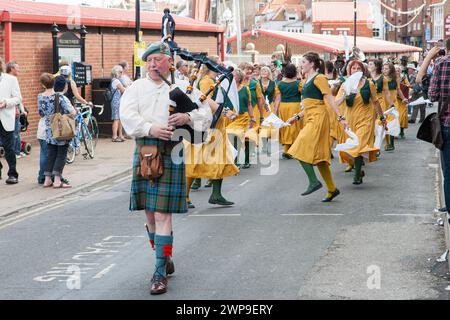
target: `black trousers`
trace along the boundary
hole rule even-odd
[[[16,155],[14,151],[14,141],[15,143],[14,134],[14,130],[12,131],[6,131],[3,126],[3,125],[0,120],[0,139],[2,143],[5,153],[5,157],[9,167],[8,173],[8,177],[13,177],[18,178],[18,174],[16,170]]]
[[[68,144],[62,145],[57,145],[47,144],[47,158],[44,175],[47,176],[61,176],[64,168],[68,149]]]

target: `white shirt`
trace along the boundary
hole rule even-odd
[[[6,131],[14,131],[15,123],[15,107],[20,104],[22,99],[19,84],[17,78],[11,75],[4,73],[0,73],[0,102],[5,101],[6,103],[6,108],[0,108],[0,121]]]
[[[169,86],[163,82],[158,84],[149,78],[135,80],[127,89],[121,97],[120,106],[120,119],[123,126],[128,135],[136,138],[150,136],[150,129],[153,124],[157,124],[167,126],[169,114]],[[197,130],[206,131],[210,126],[212,119],[211,109],[207,103],[203,102],[198,109],[189,112],[191,119],[188,125]],[[189,82],[176,79],[175,85],[185,92]],[[194,88],[191,97],[192,101],[197,102],[201,94],[200,90]]]

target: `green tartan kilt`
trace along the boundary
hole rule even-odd
[[[186,187],[185,166],[184,162],[177,164],[172,161],[170,153],[164,152],[164,141],[158,139],[145,137],[136,139],[136,145],[157,145],[161,153],[163,164],[163,175],[152,184],[151,181],[136,175],[136,168],[140,165],[138,148],[136,146],[133,159],[133,174],[131,186],[130,201],[129,211],[147,210],[151,212],[170,213],[184,213],[188,212],[186,200]]]

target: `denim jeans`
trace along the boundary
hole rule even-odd
[[[47,144],[47,159],[44,173],[46,177],[47,176],[61,176],[65,164],[67,153],[68,148],[68,144],[62,145],[57,145]]]
[[[21,149],[21,144],[20,129],[21,131],[20,119],[21,118],[17,117],[15,122],[14,139],[14,151],[16,155],[20,155]]]
[[[5,153],[5,157],[9,167],[8,173],[8,177],[13,177],[18,178],[18,174],[16,170],[16,156],[14,152],[14,131],[6,131],[3,126],[3,125],[0,120],[0,136]]]
[[[447,209],[450,208],[450,127],[446,127],[442,126],[441,129],[442,135],[444,142],[444,147],[441,154],[442,158],[442,167],[444,179],[444,192],[445,202]]]
[[[47,158],[47,144],[46,140],[38,139],[38,140],[40,144],[40,163],[39,161],[40,166],[38,176],[38,183],[44,184],[45,176],[44,174]]]

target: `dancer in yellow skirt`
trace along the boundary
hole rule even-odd
[[[230,120],[222,114],[216,125],[215,129],[210,129],[208,133],[208,142],[200,145],[194,145],[184,141],[186,153],[186,183],[188,207],[193,208],[194,206],[189,198],[190,187],[194,178],[207,178],[211,180],[212,188],[212,193],[208,202],[211,204],[226,205],[233,205],[234,203],[225,199],[221,192],[223,178],[237,174],[239,170],[234,163],[233,156],[225,129]],[[202,76],[199,82],[199,88],[201,92],[206,93],[214,84],[217,73],[210,70],[203,66]],[[222,89],[219,86],[208,98],[214,101],[217,97],[218,91]],[[210,103],[213,114],[218,107],[217,103]],[[220,63],[218,56],[213,56],[209,59],[217,63]],[[227,105],[231,110],[233,105]]]
[[[398,101],[399,120],[400,124],[401,131],[400,132],[400,138],[404,139],[405,138],[404,129],[408,129],[408,114],[407,105],[408,104],[403,101]],[[406,99],[410,98],[409,97],[409,90],[411,87],[410,83],[406,75],[402,73],[402,68],[399,64],[395,66],[397,77],[400,82],[400,90],[403,94]]]
[[[275,97],[274,109],[275,113],[285,122],[301,111],[301,98],[302,82],[297,79],[297,67],[293,64],[287,64],[284,69],[284,79],[278,83],[278,89],[280,93]],[[296,139],[302,127],[303,121],[296,121],[289,126],[280,128],[279,141],[283,146],[282,159],[292,159],[288,152],[289,149]]]
[[[384,63],[382,71],[386,82],[387,80],[387,85],[389,92],[390,100],[384,101],[384,111],[392,107],[396,107],[397,111],[399,108],[399,102],[396,96],[400,97],[402,103],[407,103],[408,101],[403,95],[400,89],[400,82],[396,74],[395,68],[393,64],[389,62]],[[391,151],[395,150],[394,141],[394,137],[390,135],[385,137],[390,141],[385,147],[385,151]],[[387,122],[389,122],[391,117],[387,117]]]
[[[304,72],[307,77],[302,89],[302,96],[303,110],[292,118],[288,120],[288,124],[299,120],[303,117],[304,124],[302,129],[288,152],[290,155],[299,160],[308,177],[309,185],[307,189],[302,195],[308,195],[318,190],[322,187],[322,183],[317,179],[313,166],[317,165],[319,171],[327,186],[328,192],[322,201],[327,203],[331,201],[340,194],[334,183],[331,173],[330,166],[331,162],[330,155],[330,126],[328,113],[324,101],[326,99],[335,112],[341,125],[347,128],[347,123],[345,119],[341,114],[331,94],[327,79],[324,75],[319,73],[324,71],[324,63],[317,53],[311,52],[303,54],[302,67]]]
[[[276,82],[273,80],[272,73],[268,66],[261,67],[260,75],[261,77],[259,81],[262,90],[263,98],[265,101],[265,107],[264,118],[269,116],[274,109],[274,101],[276,96],[280,94]],[[260,136],[263,140],[263,150],[265,147],[270,155],[268,140],[272,137],[272,133],[276,134],[278,130],[270,125],[268,126],[261,126],[260,131]]]
[[[238,161],[242,143],[244,143],[245,160],[242,166],[239,164],[240,167],[245,168],[250,168],[250,153],[248,139],[246,138],[247,132],[255,126],[256,122],[251,104],[251,93],[249,88],[245,85],[244,80],[245,76],[243,71],[239,69],[235,69],[235,78],[238,90],[239,100],[239,109],[234,111],[234,115],[230,115],[230,118],[234,120],[226,127],[226,133],[233,136],[233,144],[236,150],[238,150],[238,156],[236,159],[236,164]]]
[[[344,115],[347,120],[350,129],[355,133],[358,138],[359,143],[357,147],[344,151],[340,151],[340,156],[341,162],[350,163],[354,163],[355,169],[355,173],[353,183],[357,185],[361,184],[364,173],[361,169],[363,162],[363,156],[368,162],[377,161],[376,153],[380,150],[374,147],[375,137],[375,133],[374,108],[384,126],[386,124],[385,118],[377,97],[375,84],[363,76],[359,82],[358,89],[358,93],[347,96],[343,86],[341,86],[336,99],[336,104],[344,105],[345,109]],[[363,72],[365,75],[365,68],[363,63],[354,59],[348,64],[349,76],[357,72]]]

